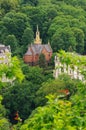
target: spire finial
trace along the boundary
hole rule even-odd
[[[42,42],[42,40],[40,38],[40,33],[38,28],[38,24],[37,26],[36,37],[34,41],[35,44],[41,44]]]
[[[39,32],[38,25],[37,23],[37,32]]]
[[[49,39],[48,41],[48,45],[50,45]]]

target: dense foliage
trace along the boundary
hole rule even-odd
[[[6,110],[2,104],[1,105],[2,101],[2,96],[0,94],[0,130],[4,130],[2,129],[6,130],[10,130],[10,124],[8,120],[6,118]]]
[[[70,49],[82,54],[85,53],[86,43],[86,9],[85,4],[86,6],[86,0],[82,1],[83,0],[76,1],[78,0],[72,0],[74,1],[68,0],[60,0],[62,1],[56,0],[10,0],[1,0],[0,3],[0,8],[1,8],[0,12],[1,16],[0,23],[0,31],[1,29],[0,37],[0,41],[5,44],[8,45],[10,44],[12,49],[12,53],[21,56],[24,54],[27,49],[28,44],[32,43],[36,29],[36,25],[39,25],[40,33],[41,31],[41,38],[43,39],[43,43],[47,43],[48,40],[50,40],[51,45],[55,53],[56,52],[60,49],[69,50],[71,50]]]
[[[86,83],[80,82],[82,81],[72,79],[68,76],[63,74],[59,76],[56,80],[53,77],[53,73],[52,69],[54,65],[54,57],[57,51],[58,55],[62,63],[66,62],[66,64],[72,67],[76,64],[84,76],[86,76],[86,57],[78,54],[86,54],[86,0],[54,0],[0,0],[0,43],[11,46],[12,56],[13,56],[10,61],[8,65],[6,64],[0,64],[0,130],[11,130],[9,129],[18,130],[64,130],[86,130]],[[46,64],[44,55],[40,55],[39,66],[33,67],[24,64],[21,59],[26,51],[29,44],[33,43],[35,35],[37,24],[39,28],[42,41],[45,45],[49,40],[54,53],[49,67]],[[18,119],[17,121],[18,124],[14,125],[15,123],[14,116],[17,111],[19,116],[22,120],[21,124]],[[13,82],[1,82],[2,76],[3,74]],[[64,49],[65,51],[58,51],[61,49]],[[74,51],[78,53],[69,53]],[[16,54],[19,58],[15,57]],[[70,52],[64,52],[66,51]],[[47,95],[48,99],[46,97]]]
[[[39,88],[41,84],[44,80],[44,76],[42,74],[42,69],[41,69],[38,67],[33,67],[23,66],[25,76],[25,80],[23,80],[23,83],[16,83],[10,87],[8,87],[8,88],[5,92],[4,90],[3,96],[4,98],[3,103],[8,110],[10,119],[13,123],[13,116],[15,112],[15,111],[19,111],[19,114],[23,121],[24,120],[29,116],[27,115],[30,115],[32,111],[35,107],[35,103],[34,100],[36,96],[35,94],[36,92]]]
[[[31,67],[26,65],[22,62],[20,62],[21,68],[25,76],[24,80],[23,78],[23,83],[16,80],[16,82],[10,86],[8,85],[4,88],[1,89],[1,93],[3,97],[3,102],[2,102],[7,110],[6,114],[11,122],[11,123],[15,124],[14,115],[17,110],[19,114],[19,115],[23,122],[25,120],[24,124],[19,124],[21,123],[12,126],[10,125],[15,130],[31,130],[37,130],[46,129],[44,130],[56,129],[60,130],[62,129],[85,130],[86,128],[86,114],[85,110],[86,106],[85,101],[86,103],[86,93],[85,88],[86,90],[86,84],[81,81],[72,79],[67,75],[62,74],[56,80],[51,77],[51,74],[46,72],[48,68],[41,68],[37,66],[35,67]],[[74,63],[74,59],[72,63],[71,59],[72,55],[73,55],[77,62],[78,58],[76,54],[60,51],[59,56],[62,60],[63,63],[64,61],[64,56],[67,62],[68,59],[68,64],[70,64],[70,65]],[[85,65],[83,56],[80,56],[82,60],[82,61],[80,66]],[[7,124],[6,122],[8,129],[9,127],[9,123],[7,119],[6,118]],[[48,94],[49,101],[45,98]],[[64,53],[63,59],[62,57],[61,53]],[[3,124],[1,122],[2,126],[2,130],[4,128]],[[4,118],[4,115],[2,115],[2,118]],[[18,67],[18,66],[19,65],[15,66]],[[16,67],[15,70],[17,69]],[[13,75],[15,74],[14,72]],[[47,73],[48,75],[45,74]]]
[[[11,129],[11,125],[7,116],[7,111],[4,106],[3,104],[2,106],[3,97],[2,97],[5,92],[7,92],[8,89],[11,88],[12,85],[16,82],[17,82],[21,83],[24,78],[24,74],[23,74],[20,66],[20,62],[18,58],[16,57],[11,57],[9,53],[6,53],[7,57],[6,58],[8,59],[5,59],[9,61],[8,62],[6,65],[4,62],[4,58],[0,59],[2,62],[0,65],[0,130],[9,130]],[[4,77],[4,81],[3,79]]]
[[[55,130],[53,129],[60,130],[64,129],[67,130],[86,130],[86,119],[85,106],[86,108],[85,104],[85,100],[82,98],[82,94],[78,93],[80,94],[80,96],[76,96],[75,94],[74,99],[73,101],[73,97],[71,98],[72,102],[70,101],[63,100],[59,100],[59,97],[58,97],[54,99],[52,95],[49,96],[49,100],[47,104],[43,107],[38,107],[32,114],[29,118],[21,128],[20,130],[43,130],[41,129],[46,130]],[[84,86],[84,88],[83,91],[85,88]],[[81,104],[82,102],[82,106]]]

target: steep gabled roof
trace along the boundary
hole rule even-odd
[[[28,50],[25,54],[26,55],[32,55],[32,53],[29,47]]]
[[[2,44],[0,44],[0,53],[7,51],[11,52],[10,47],[11,46],[6,46]]]
[[[35,54],[41,54],[41,53],[44,47],[48,52],[52,52],[52,50],[49,44],[31,44],[28,48],[28,50],[25,55],[32,55],[32,53],[33,52]],[[32,49],[32,51],[31,53],[31,51]],[[31,48],[31,49],[30,49],[30,48]]]
[[[52,52],[52,49],[50,45],[48,44],[46,44],[44,45],[46,49],[48,52]]]

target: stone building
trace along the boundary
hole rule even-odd
[[[11,58],[11,51],[10,46],[6,46],[2,44],[0,44],[0,64],[5,63],[3,64],[8,64],[10,62]]]
[[[47,44],[42,44],[42,40],[40,38],[40,33],[37,25],[36,38],[34,39],[34,43],[29,45],[28,48],[27,52],[25,53],[23,58],[25,63],[32,65],[37,65],[38,63],[40,54],[44,54],[46,62],[49,63],[50,60],[52,55],[52,49],[49,43]]]
[[[11,62],[11,51],[10,46],[6,46],[2,44],[0,44],[0,67],[4,66],[5,65],[9,66]],[[11,79],[7,78],[5,73],[2,73],[2,75],[0,75],[0,82],[7,82],[12,83],[12,82],[14,79],[15,78]]]
[[[63,64],[61,63],[59,57],[55,56],[55,68],[53,72],[53,76],[56,78],[54,79],[58,78],[59,75],[63,73],[68,75],[73,79],[78,79],[82,81],[86,81],[84,79],[84,77],[81,73],[78,67],[76,66],[75,65],[72,69],[69,64],[68,67],[65,63]]]

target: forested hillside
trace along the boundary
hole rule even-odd
[[[0,44],[11,45],[11,58],[9,63],[7,64],[4,63],[0,64],[0,130],[86,130],[86,55],[82,56],[81,54],[86,54],[86,0],[0,0]],[[29,44],[33,43],[35,35],[37,25],[38,25],[43,44],[45,44],[49,41],[54,52],[49,66],[46,64],[44,59],[42,57],[38,66],[29,66],[23,62],[23,56],[26,51]],[[56,80],[53,76],[53,70],[56,69],[54,63],[54,58],[57,53],[63,64],[70,65],[73,70],[76,65],[84,76],[84,82],[78,79],[73,79],[69,76],[65,74],[60,74]],[[2,76],[5,75],[5,78],[9,78],[11,82],[2,82]]]
[[[32,43],[35,36],[36,26],[39,25],[39,28],[43,42],[43,43],[47,43],[48,39],[50,42],[54,52],[56,52],[60,49],[70,50],[72,51],[73,50],[81,54],[86,53],[85,48],[86,50],[86,0],[71,0],[22,0],[0,0],[0,42],[7,45],[11,45],[13,55],[17,55],[22,56],[26,50],[28,45],[28,44]]]

